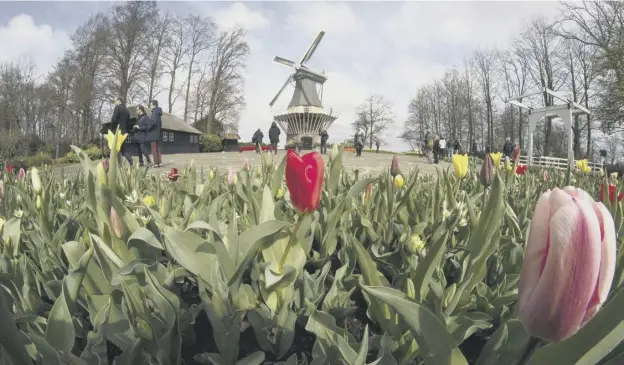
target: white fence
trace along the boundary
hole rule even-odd
[[[568,165],[568,159],[564,158],[553,157],[543,156],[533,156],[533,165],[548,168],[567,169]],[[594,171],[599,172],[603,167],[602,163],[590,162],[589,161],[588,166]],[[520,157],[520,163],[528,165],[528,156],[522,155]],[[576,160],[574,165],[576,167]]]

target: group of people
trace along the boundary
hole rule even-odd
[[[438,164],[441,156],[447,156],[450,160],[454,154],[458,154],[461,149],[461,145],[458,139],[454,141],[452,139],[448,141],[443,137],[439,137],[438,135],[434,135],[427,131],[424,140],[422,149],[424,153],[427,157],[428,162]]]
[[[118,127],[120,132],[124,134],[129,133],[133,144],[137,145],[139,162],[140,166],[144,166],[144,156],[148,165],[152,165],[152,159],[150,156],[150,151],[153,156],[153,166],[158,167],[162,166],[162,155],[160,149],[160,141],[162,125],[162,117],[163,113],[156,100],[152,100],[150,104],[151,112],[151,117],[147,112],[146,108],[142,105],[137,105],[137,123],[130,128],[130,114],[128,109],[120,97],[116,97],[113,102],[115,106],[111,121],[111,130],[116,131]],[[129,164],[133,165],[132,157],[125,143],[123,143],[119,152],[120,156],[125,157]]]
[[[274,120],[269,129],[269,139],[272,151],[277,155],[277,147],[279,142],[281,131]],[[259,127],[254,133],[252,137],[252,143],[254,143],[256,148],[256,154],[261,152],[264,135]],[[321,154],[327,154],[327,143],[329,136],[326,130],[322,130],[319,134],[321,143],[320,142],[320,146]]]

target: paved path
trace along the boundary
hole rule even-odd
[[[217,168],[225,171],[229,166],[237,170],[242,167],[245,159],[249,159],[250,164],[255,167],[261,165],[261,159],[260,155],[253,152],[226,152],[222,153],[203,153],[163,155],[163,160],[164,166],[158,169],[152,168],[150,172],[166,173],[173,167],[183,170],[193,160],[198,169],[203,167],[206,171],[211,168]],[[345,152],[343,155],[343,167],[350,169],[358,169],[361,175],[376,175],[385,169],[389,168],[393,155],[386,153],[378,153],[364,152],[361,157],[356,157],[354,153]],[[400,154],[399,158],[401,170],[406,173],[410,170],[417,167],[423,172],[428,173],[435,173],[436,167],[442,169],[448,168],[449,163],[441,162],[437,165],[427,163],[426,159],[418,156]],[[76,172],[80,165],[71,165],[63,168],[66,173]],[[279,151],[274,162],[279,163],[286,153],[283,151]],[[327,159],[326,154],[323,158]]]

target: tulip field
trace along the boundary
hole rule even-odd
[[[343,151],[335,146],[327,163],[316,152],[300,155],[291,150],[281,161],[263,153],[261,167],[229,166],[229,171],[178,166],[165,176],[148,175],[146,169],[118,164],[117,153],[124,136],[110,133],[111,161],[90,161],[86,153],[74,147],[83,169],[76,175],[62,176],[46,168],[1,174],[0,197],[0,364],[27,365],[261,365],[409,365],[515,365],[624,365],[624,254],[618,236],[623,225],[620,182],[582,167],[569,171],[527,167],[493,153],[481,161],[465,155],[454,155],[452,168],[430,175],[401,170],[401,156],[388,157],[388,168],[378,176],[363,176],[343,165]]]

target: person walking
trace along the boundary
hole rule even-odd
[[[113,113],[111,120],[111,131],[116,132],[118,128],[121,134],[126,134],[131,131],[129,131],[129,122],[130,116],[129,112],[127,108],[120,97],[116,97],[113,101],[114,108]],[[125,157],[131,167],[133,165],[133,161],[129,151],[128,151],[126,143],[122,143],[121,147],[119,151],[118,158]]]
[[[361,132],[359,131],[357,132],[356,132],[354,140],[355,144],[356,152],[356,157],[361,157],[361,153],[364,145],[363,136]]]
[[[440,140],[438,136],[435,136],[433,143],[433,155],[434,163],[437,164],[439,163],[440,145]]]
[[[459,141],[460,140],[456,140],[454,146],[454,154],[459,154],[461,149],[461,145]],[[452,156],[451,157],[452,159]]]
[[[380,140],[378,139],[376,139],[376,153],[379,153],[380,144]]]
[[[452,157],[454,153],[454,144],[452,139],[450,139],[447,143],[447,156],[450,162],[451,160],[452,162]]]
[[[139,166],[143,167],[144,165],[143,157],[145,156],[148,166],[152,163],[151,161],[147,139],[148,132],[154,128],[154,122],[147,114],[145,108],[140,104],[137,108],[137,115],[139,119],[137,123],[133,127],[135,131],[133,138],[133,142],[137,145],[138,149]]]
[[[162,117],[163,113],[162,108],[158,106],[158,100],[152,100],[150,105],[152,111],[151,116],[153,128],[147,132],[146,142],[151,143],[151,154],[152,152],[155,167],[162,167],[162,155],[160,147],[161,134],[162,128]]]
[[[319,133],[319,134],[321,138],[321,145],[320,143],[321,154],[327,154],[327,141],[329,137],[329,136],[326,130],[324,130]]]
[[[257,153],[261,153],[262,141],[264,136],[260,128],[258,128],[256,132],[254,134],[252,138],[252,143],[254,143],[256,147],[256,151]]]
[[[447,143],[443,136],[439,140],[439,156],[443,157],[441,158],[443,159],[446,154]]]
[[[281,132],[275,121],[273,121],[268,133],[269,133],[269,139],[271,144],[271,148],[273,149],[275,154],[277,155],[277,151],[279,140],[279,139]]]
[[[511,158],[514,148],[514,146],[509,137],[507,137],[504,144],[503,149],[503,155],[506,157]]]

